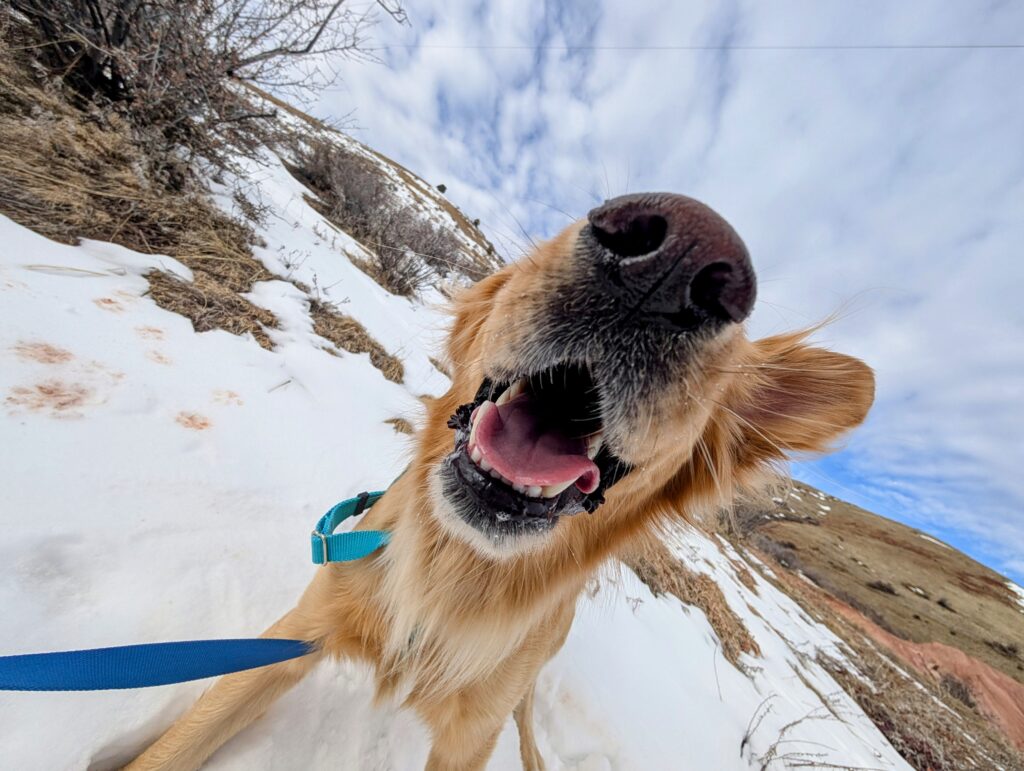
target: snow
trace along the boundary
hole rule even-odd
[[[1007,586],[1011,592],[1015,595],[1018,603],[1022,612],[1024,612],[1024,588],[1023,588],[1011,581],[1007,581]]]
[[[243,172],[271,212],[255,255],[273,271],[315,286],[404,361],[405,384],[388,382],[363,355],[328,355],[331,344],[313,334],[304,294],[285,280],[257,283],[249,298],[281,318],[273,352],[224,331],[195,334],[189,320],[158,308],[146,295],[145,271],[156,266],[187,278],[190,271],[169,257],[141,255],[114,245],[86,241],[76,248],[51,242],[0,216],[0,299],[5,317],[0,332],[0,466],[6,497],[0,516],[0,604],[5,609],[0,654],[257,634],[290,607],[315,571],[308,558],[308,532],[314,521],[336,500],[386,485],[405,466],[410,444],[383,421],[396,416],[418,421],[421,395],[441,393],[448,382],[432,365],[446,320],[432,305],[389,295],[346,259],[362,247],[330,226],[303,199],[303,189],[269,153]],[[888,769],[907,768],[866,717],[814,660],[818,651],[842,659],[841,642],[758,575],[756,594],[741,584],[731,563],[746,559],[726,543],[680,525],[670,546],[695,569],[710,573],[765,652],[738,670],[724,659],[719,641],[704,615],[670,597],[655,598],[627,568],[610,565],[583,600],[566,646],[540,674],[537,699],[537,737],[550,770],[759,768],[777,740],[785,741],[771,767],[783,767],[787,752],[808,752],[823,763]],[[280,700],[261,721],[226,746],[208,765],[214,769],[346,768],[415,770],[425,762],[430,738],[416,717],[391,705],[373,706],[370,674],[360,666],[328,663]],[[203,682],[131,691],[86,693],[0,693],[0,754],[6,767],[24,769],[111,768],[142,748],[209,685]],[[518,738],[509,720],[489,769],[519,769]],[[217,201],[230,207],[225,187]]]
[[[922,533],[918,535],[923,539],[929,542],[940,546],[947,549],[951,549],[952,547],[932,537]]]

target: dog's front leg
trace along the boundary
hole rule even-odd
[[[513,711],[520,739],[520,752],[524,771],[545,771],[545,765],[536,744],[533,721],[533,708],[536,680],[529,687],[522,699]]]
[[[528,771],[543,771],[544,766],[534,742],[532,727],[532,704],[535,677],[543,661],[536,653],[542,646],[536,646],[523,658],[513,658],[488,678],[462,688],[456,693],[430,704],[421,704],[416,707],[431,730],[433,742],[425,771],[480,771],[484,769],[504,725],[514,711],[519,726],[524,768]]]
[[[302,679],[324,655],[318,651],[298,659],[222,677],[144,753],[126,767],[126,771],[189,771],[199,768],[208,757],[235,734],[261,715],[274,700]],[[301,606],[286,615],[261,636],[291,639],[315,639],[306,636],[310,625],[304,621]]]
[[[461,720],[448,726],[440,732],[435,731],[432,744],[425,771],[482,771],[492,753],[503,726],[503,720],[496,720],[491,716],[481,714],[463,715]]]

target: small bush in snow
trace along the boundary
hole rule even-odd
[[[435,278],[454,273],[476,279],[475,268],[464,256],[458,240],[453,233],[423,217],[418,211],[399,196],[377,166],[365,157],[328,142],[317,142],[302,154],[295,172],[302,180],[316,191],[319,197],[318,207],[326,217],[362,243],[376,257],[371,265],[359,265],[391,292],[405,296],[414,294]]]

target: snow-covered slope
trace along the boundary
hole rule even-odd
[[[60,246],[0,217],[0,483],[4,492],[0,518],[0,654],[258,633],[289,607],[314,573],[308,554],[308,529],[338,499],[387,484],[404,466],[409,440],[383,421],[398,416],[417,422],[420,395],[442,392],[448,382],[429,362],[443,334],[444,319],[432,305],[389,295],[347,260],[359,247],[331,227],[303,199],[304,190],[270,154],[243,174],[272,211],[255,255],[273,271],[319,287],[406,365],[404,385],[388,382],[364,355],[329,355],[312,329],[305,295],[284,280],[258,283],[249,298],[279,317],[274,352],[222,331],[195,334],[188,320],[160,308],[146,296],[145,271],[154,266],[188,277],[190,271],[170,258],[146,256],[106,243]],[[759,576],[755,593],[738,581],[727,544],[682,528],[670,546],[695,570],[711,573],[764,652],[745,661],[747,674],[727,663],[707,618],[673,598],[656,598],[625,566],[612,565],[580,603],[578,618],[565,647],[543,671],[538,690],[537,733],[549,769],[742,769],[807,764],[889,769],[907,767],[863,713],[813,660],[819,649],[842,659],[840,642]],[[429,738],[415,717],[392,706],[373,708],[369,673],[348,664],[326,664],[214,757],[211,769],[417,769],[425,762]],[[63,769],[115,766],[160,732],[208,683],[122,692],[0,695],[0,756],[4,769]],[[510,720],[489,768],[519,769],[516,731]]]

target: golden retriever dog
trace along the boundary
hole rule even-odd
[[[857,359],[809,345],[806,332],[749,341],[742,326],[755,301],[756,280],[746,248],[731,226],[707,206],[687,197],[662,193],[624,196],[610,200],[523,259],[478,282],[455,299],[447,353],[453,382],[446,395],[430,401],[410,466],[358,526],[391,531],[390,545],[360,561],[322,566],[296,606],[263,635],[312,641],[317,651],[302,659],[223,677],[131,765],[130,769],[194,769],[328,655],[362,661],[374,667],[378,698],[399,698],[422,718],[433,736],[427,770],[483,769],[510,714],[518,725],[523,766],[530,771],[545,768],[533,738],[532,706],[536,676],[566,639],[582,589],[597,569],[670,520],[725,506],[792,453],[819,453],[864,419],[874,397],[873,371]]]

